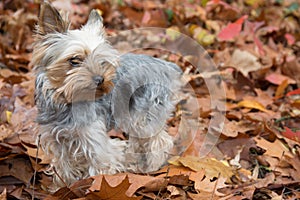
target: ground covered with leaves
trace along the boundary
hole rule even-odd
[[[141,27],[159,27],[166,28],[165,35],[175,41],[177,36],[171,30],[176,30],[192,38],[205,48],[214,61],[221,77],[227,95],[222,100],[227,107],[222,112],[225,117],[224,127],[217,143],[207,156],[200,158],[199,151],[208,132],[208,127],[216,108],[212,108],[209,87],[205,84],[204,77],[213,76],[214,72],[204,74],[189,63],[191,56],[174,54],[157,49],[139,50],[140,53],[145,53],[177,63],[183,70],[194,92],[193,97],[200,107],[190,107],[191,115],[201,125],[192,144],[180,155],[169,160],[169,164],[158,171],[148,174],[139,174],[125,173],[113,175],[101,175],[78,181],[71,186],[62,188],[53,194],[46,189],[51,183],[51,176],[44,173],[50,161],[36,145],[37,130],[34,121],[36,114],[34,103],[34,75],[30,64],[33,39],[32,34],[37,20],[39,1],[27,0],[6,0],[0,2],[0,146],[0,199],[101,199],[113,200],[142,199],[300,199],[300,70],[300,3],[296,0],[240,0],[236,1],[214,0],[165,0],[143,1],[134,0],[100,1],[77,0],[71,1],[53,1],[54,6],[69,12],[73,29],[86,22],[90,9],[98,9],[102,14],[108,35],[118,36],[120,31]],[[132,48],[133,43],[128,42],[130,35],[123,34],[121,47]],[[175,118],[170,121],[169,132],[175,131],[179,113],[176,113]],[[194,116],[194,112],[200,115]]]

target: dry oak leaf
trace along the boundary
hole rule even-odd
[[[45,198],[42,199],[47,200],[65,200],[83,198],[85,195],[86,191],[91,185],[93,181],[92,177],[87,179],[83,179],[76,182],[69,187],[63,187],[56,191],[54,194],[50,195],[49,195]]]
[[[110,200],[139,200],[143,197],[128,197],[126,194],[127,191],[131,184],[129,183],[129,179],[127,175],[126,175],[122,182],[116,186],[112,187],[108,182],[105,177],[106,176],[102,176],[101,186],[98,192],[96,190],[89,193],[86,197],[86,199],[91,200],[101,199]]]
[[[257,145],[258,146],[266,150],[265,154],[270,156],[279,158],[280,160],[283,156],[283,155],[287,156],[291,158],[293,157],[289,150],[280,140],[276,139],[273,143],[266,140],[263,138],[257,137],[253,139],[256,141]]]
[[[169,185],[168,184],[167,189],[170,193],[171,200],[172,199],[187,199],[186,196],[186,194],[184,190],[179,187],[173,186],[174,185]]]
[[[92,186],[88,189],[91,191],[99,191],[99,188],[100,190],[102,182],[104,176],[106,180],[112,187],[114,187],[118,185],[124,180],[127,175],[130,183],[130,185],[127,191],[126,190],[126,195],[130,197],[140,188],[150,184],[156,181],[158,182],[160,181],[159,179],[161,178],[158,178],[150,176],[145,176],[136,174],[126,173],[118,173],[120,174],[110,175],[99,175],[92,178],[94,178],[94,182]]]
[[[218,175],[220,174],[222,178],[223,177],[227,178],[229,180],[234,174],[233,170],[228,166],[226,166],[223,162],[216,160],[212,158],[202,158],[191,156],[185,156],[187,157],[182,157],[178,159],[180,163],[184,166],[189,168],[195,171],[202,171],[204,168],[206,177],[211,178],[220,176]]]
[[[245,51],[238,49],[237,49],[233,52],[230,63],[233,67],[239,71],[246,77],[247,77],[248,73],[254,71],[261,69],[262,67],[258,60],[258,58],[254,55],[248,52],[249,51]]]
[[[218,196],[224,196],[224,194],[219,192],[218,193],[218,189],[220,189],[229,186],[225,184],[226,180],[227,179],[223,177],[219,177],[218,179],[211,181],[207,176],[206,178],[199,182],[195,183],[195,190],[200,193],[201,193],[201,191],[214,193]]]
[[[243,107],[252,109],[256,109],[264,112],[269,113],[269,109],[268,111],[260,102],[253,100],[242,100],[244,101],[240,101],[237,105],[240,107]]]

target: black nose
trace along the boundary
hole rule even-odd
[[[93,79],[97,86],[101,85],[103,83],[104,79],[102,76],[94,76]]]

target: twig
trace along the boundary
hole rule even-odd
[[[214,186],[212,195],[210,199],[211,200],[213,200],[217,186],[220,176],[220,173],[218,173],[218,176],[216,182]]]
[[[37,172],[38,156],[40,144],[40,135],[38,135],[38,141],[36,154],[35,161],[34,171],[33,182],[33,189],[32,196],[32,200],[34,200],[35,192],[35,188],[36,176]]]

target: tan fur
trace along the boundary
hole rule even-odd
[[[56,172],[53,171],[55,187],[68,186],[79,179],[100,174],[112,174],[125,171],[146,172],[157,170],[165,163],[173,146],[173,139],[165,130],[165,124],[173,109],[176,102],[171,96],[180,88],[180,76],[181,70],[174,64],[161,60],[141,55],[128,54],[120,57],[118,53],[106,40],[101,18],[95,10],[91,12],[88,21],[81,29],[69,30],[69,22],[62,17],[49,3],[43,2],[41,8],[34,47],[32,63],[35,67],[36,77],[36,83],[35,98],[38,110],[37,122],[41,139],[41,145],[46,154],[52,158],[51,164]],[[125,141],[110,138],[107,133],[113,127],[123,130],[129,135],[129,139]]]

